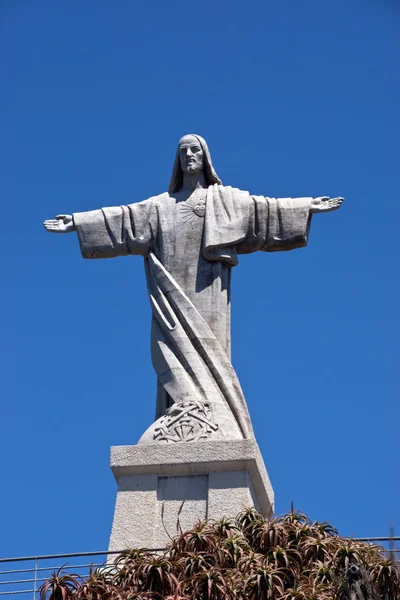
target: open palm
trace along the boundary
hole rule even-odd
[[[330,212],[336,210],[340,207],[344,200],[344,198],[340,197],[335,198],[323,197],[319,197],[313,199],[311,203],[311,213]]]
[[[58,233],[67,233],[75,230],[75,226],[73,221],[73,217],[71,215],[63,214],[58,214],[54,219],[50,220],[46,220],[43,224],[46,230],[51,232]]]

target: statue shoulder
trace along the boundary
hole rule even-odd
[[[152,201],[154,203],[159,203],[164,201],[170,198],[170,194],[168,192],[164,192],[162,193],[154,196],[148,199],[148,201]]]
[[[226,186],[215,184],[215,186],[220,192],[232,195],[232,197],[236,200],[240,201],[244,201],[250,197],[250,193],[246,190],[242,190],[238,188],[230,186]]]
[[[223,190],[230,191],[233,193],[243,193],[248,194],[249,192],[245,190],[242,190],[236,187],[223,185],[221,184],[214,184],[214,186],[213,187],[218,189],[222,191]]]
[[[145,209],[149,210],[153,206],[159,203],[164,201],[170,197],[167,191],[163,193],[155,196],[150,197],[147,199],[142,201],[131,203],[128,205],[131,209],[136,210]]]

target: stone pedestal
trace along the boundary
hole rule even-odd
[[[245,507],[253,506],[266,516],[272,514],[274,497],[272,488],[256,440],[209,441],[172,444],[155,444],[131,446],[117,446],[111,448],[111,468],[118,484],[118,490],[109,550],[122,550],[129,547],[163,548],[177,532],[178,528],[185,530],[190,528],[199,520],[233,517]]]

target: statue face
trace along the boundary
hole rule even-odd
[[[194,136],[189,135],[183,137],[179,142],[178,149],[179,157],[182,170],[184,173],[193,174],[203,171],[203,151],[199,142]]]

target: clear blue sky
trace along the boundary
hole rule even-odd
[[[189,131],[206,137],[222,182],[268,196],[345,196],[340,212],[314,217],[308,248],[288,253],[243,256],[233,273],[233,359],[247,399],[255,430],[276,494],[277,512],[290,508],[290,501],[314,518],[331,520],[344,535],[386,535],[392,522],[400,535],[398,359],[399,321],[398,247],[399,227],[399,104],[400,8],[388,0],[207,0],[203,2],[106,0],[3,0],[0,7],[2,172],[1,181],[1,437],[0,556],[106,549],[117,488],[108,466],[110,445],[134,444],[154,418],[155,382],[149,352],[150,314],[141,257],[128,257],[105,261],[83,261],[75,235],[55,236],[44,232],[41,222],[58,214],[138,201],[167,190],[177,139]]]

